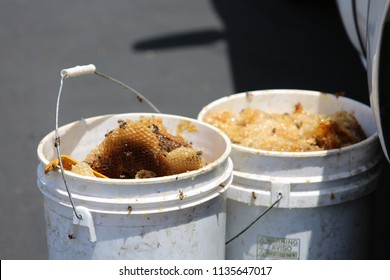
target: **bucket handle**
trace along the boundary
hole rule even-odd
[[[81,220],[83,219],[82,214],[77,211],[73,201],[72,196],[67,185],[60,149],[60,139],[58,122],[59,114],[59,106],[60,100],[63,84],[64,79],[82,76],[84,75],[95,74],[101,77],[109,80],[123,87],[135,95],[138,101],[141,102],[145,101],[156,113],[161,113],[155,105],[137,91],[129,86],[105,74],[96,71],[96,65],[90,64],[88,65],[77,66],[70,68],[62,69],[60,73],[61,77],[59,90],[56,105],[56,112],[55,119],[56,117],[55,128],[55,135],[54,146],[56,149],[58,159],[63,181],[70,200],[71,205],[73,209],[74,214],[77,219]]]
[[[282,199],[282,193],[278,193],[278,195],[275,201],[265,210],[251,223],[241,231],[229,240],[225,242],[225,245],[227,245],[237,238],[245,232],[252,226],[261,218],[270,210]]]

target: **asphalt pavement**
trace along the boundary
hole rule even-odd
[[[132,86],[157,105],[162,112],[195,118],[203,106],[220,97],[248,90],[279,88],[306,89],[328,92],[345,92],[347,96],[367,104],[369,100],[366,72],[357,53],[348,39],[333,1],[282,0],[278,1],[166,0],[70,1],[46,1],[0,0],[0,117],[1,121],[0,158],[0,259],[47,259],[43,197],[36,185],[37,146],[41,139],[55,128],[55,104],[60,82],[60,69],[91,63],[95,64],[98,70]],[[60,107],[60,125],[84,118],[103,114],[151,111],[146,105],[139,103],[115,85],[95,76],[86,76],[65,81]],[[388,179],[386,173],[375,194],[375,210],[373,231],[372,259],[387,259],[390,246],[384,229],[389,226]],[[384,171],[390,171],[387,162]]]

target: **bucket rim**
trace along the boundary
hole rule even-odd
[[[189,121],[198,125],[206,127],[210,129],[221,136],[226,145],[226,148],[222,154],[215,160],[209,163],[205,166],[199,169],[178,174],[158,177],[153,178],[131,179],[101,178],[80,175],[70,171],[64,170],[66,175],[74,179],[78,179],[87,182],[97,182],[101,184],[118,185],[122,185],[126,184],[131,185],[135,184],[140,185],[147,185],[151,184],[172,182],[192,178],[213,170],[223,163],[230,155],[232,147],[231,142],[227,135],[219,129],[211,125],[193,118],[171,114],[143,112],[138,112],[135,113],[108,114],[90,117],[84,119],[71,122],[60,127],[59,129],[64,129],[73,125],[80,121],[86,121],[98,118],[105,118],[126,116],[130,117],[131,116],[135,117],[148,116],[163,117],[181,120],[185,121]],[[53,130],[43,137],[39,143],[37,149],[38,160],[45,166],[51,161],[46,158],[43,152],[43,146],[50,138],[54,139],[54,135],[55,131]],[[61,173],[61,170],[60,170],[55,171]]]
[[[295,94],[314,96],[328,96],[337,99],[345,100],[349,102],[355,103],[365,107],[370,110],[371,110],[369,106],[365,104],[351,98],[344,96],[322,91],[302,89],[264,89],[260,90],[250,90],[242,92],[230,94],[217,99],[204,106],[198,115],[198,120],[203,119],[208,110],[206,110],[210,107],[214,107],[216,104],[223,103],[223,101],[228,100],[242,99],[242,97],[246,97],[250,101],[253,96],[268,95],[268,94],[277,95],[297,95]]]

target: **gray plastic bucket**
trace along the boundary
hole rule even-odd
[[[50,259],[225,259],[226,199],[227,190],[232,180],[232,163],[229,157],[231,148],[229,139],[213,127],[193,119],[163,114],[154,115],[162,118],[164,124],[172,134],[177,134],[178,125],[184,121],[196,127],[196,131],[185,131],[180,134],[193,144],[194,148],[202,150],[204,159],[208,163],[204,168],[176,175],[145,179],[107,179],[87,177],[65,171],[68,186],[71,192],[76,212],[83,217],[80,221],[72,210],[72,206],[59,171],[44,174],[44,167],[57,156],[53,143],[55,138],[54,131],[46,136],[40,143],[37,150],[40,163],[37,169],[37,184],[44,197],[48,252]],[[97,116],[68,124],[60,128],[62,154],[67,154],[79,161],[83,160],[88,152],[102,141],[105,134],[116,126],[119,119],[137,120],[142,116],[152,116],[153,114],[133,114]]]
[[[368,137],[368,138],[356,144],[339,149],[315,152],[274,152],[249,148],[232,144],[231,158],[234,165],[233,182],[228,191],[227,220],[227,236],[226,259],[365,259],[369,257],[371,224],[371,204],[370,193],[376,189],[380,175],[382,154],[371,110],[368,106],[347,98],[318,92],[301,90],[261,90],[248,93],[236,94],[216,100],[202,109],[198,116],[199,120],[203,121],[208,113],[222,109],[229,109],[236,113],[247,107],[253,107],[268,112],[280,113],[293,112],[297,103],[301,103],[305,111],[315,113],[330,114],[340,110],[352,111]],[[282,197],[277,204],[241,235],[237,235],[254,221],[278,199],[279,195]]]

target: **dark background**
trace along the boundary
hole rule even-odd
[[[37,145],[44,136],[55,128],[55,103],[59,86],[60,70],[73,66],[94,63],[99,71],[110,75],[135,88],[157,105],[162,112],[186,116],[195,118],[203,106],[220,97],[234,93],[250,90],[281,88],[315,90],[334,93],[343,92],[350,98],[369,104],[369,97],[366,72],[342,25],[335,3],[331,1],[280,0],[276,1],[233,0],[196,1],[188,0],[78,1],[42,1],[0,0],[0,116],[1,120],[0,157],[0,259],[47,259],[42,195],[36,186]],[[60,111],[60,125],[79,119],[102,114],[149,111],[148,107],[138,103],[114,85],[93,75],[65,81]],[[388,259],[389,243],[384,229],[389,227],[388,179],[386,174],[374,196],[372,259]],[[389,165],[385,163],[385,174],[389,173]]]

